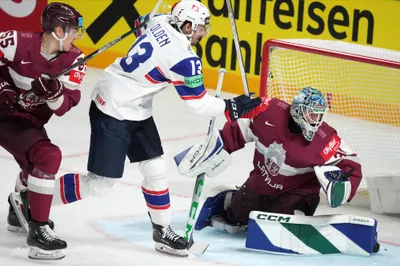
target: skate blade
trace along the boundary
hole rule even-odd
[[[37,247],[30,247],[30,249],[28,255],[29,258],[35,260],[58,260],[63,259],[66,255],[65,251],[63,249],[55,250],[51,250],[49,251],[41,249]]]
[[[173,249],[170,247],[166,245],[159,243],[155,242],[155,249],[160,252],[163,253],[165,253],[171,255],[182,257],[187,257],[189,254],[187,249],[177,250],[178,249]]]
[[[8,231],[13,233],[20,234],[24,234],[24,232],[22,228],[23,227],[18,226],[8,225],[7,228]]]

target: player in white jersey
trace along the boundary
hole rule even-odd
[[[177,3],[171,15],[160,15],[153,18],[147,25],[146,29],[133,45],[125,58],[119,58],[105,70],[97,84],[92,95],[92,99],[100,111],[119,120],[129,120],[138,121],[147,119],[152,116],[152,104],[153,96],[167,87],[170,83],[174,85],[181,98],[187,102],[197,113],[202,113],[210,116],[222,113],[226,110],[228,120],[233,119],[233,115],[238,115],[232,113],[229,105],[224,100],[213,97],[207,94],[203,83],[202,62],[190,46],[196,44],[209,30],[209,13],[206,7],[196,1],[184,1]],[[250,102],[250,109],[255,105],[250,99],[243,99]],[[245,115],[246,110],[238,116]],[[238,107],[242,107],[239,100]]]
[[[66,174],[59,179],[52,204],[67,204],[92,195],[99,195],[112,187],[116,178],[122,178],[126,155],[131,162],[138,162],[143,177],[142,188],[153,226],[153,238],[156,250],[179,256],[187,256],[187,242],[170,228],[171,218],[169,188],[166,176],[166,166],[162,157],[163,151],[160,138],[152,116],[152,97],[166,88],[172,83],[180,96],[198,113],[213,116],[224,113],[228,120],[235,120],[241,117],[251,117],[256,115],[261,102],[259,98],[253,99],[243,95],[229,100],[217,99],[207,94],[203,84],[202,64],[200,59],[191,48],[208,32],[210,16],[208,9],[198,1],[183,1],[175,4],[170,15],[159,15],[150,21],[135,42],[125,58],[117,58],[114,63],[107,67],[96,85],[92,97],[92,102],[89,113],[91,126],[91,138],[88,162],[88,174]]]

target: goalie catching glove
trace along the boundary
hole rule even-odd
[[[326,195],[327,200],[329,204],[332,208],[336,208],[344,203],[349,199],[351,192],[351,183],[349,179],[343,172],[341,169],[335,166],[315,166],[314,170],[320,184]]]
[[[222,138],[221,138],[217,129],[214,129],[206,138],[202,143],[194,145],[182,152],[175,156],[174,159],[178,167],[180,174],[189,177],[195,177],[199,175],[205,173],[209,178],[215,176],[222,172],[231,162],[231,158],[227,151],[224,150]]]

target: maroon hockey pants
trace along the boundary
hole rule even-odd
[[[43,126],[35,126],[28,119],[11,116],[0,116],[0,145],[13,156],[25,174],[29,172],[28,181],[28,196],[30,204],[32,219],[41,222],[47,222],[49,215],[54,189],[54,179],[60,165],[62,156],[59,148],[55,145],[51,143]],[[26,175],[20,175],[26,178]]]
[[[292,214],[293,216],[295,210],[299,210],[310,216],[314,214],[319,203],[320,199],[318,194],[307,194],[301,193],[301,187],[277,196],[261,195],[256,193],[251,187],[248,179],[239,190],[235,194],[230,205],[227,210],[227,220],[233,224],[242,225],[248,224],[250,211],[260,211],[277,213],[288,214]]]

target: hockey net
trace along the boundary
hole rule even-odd
[[[263,52],[260,95],[278,98],[289,103],[301,88],[310,86],[321,90],[326,96],[330,109],[327,120],[329,124],[336,128],[339,134],[360,157],[363,167],[364,178],[358,190],[358,195],[366,195],[368,191],[368,184],[372,179],[382,177],[400,177],[400,52],[337,41],[332,41],[301,39],[291,39],[289,40],[269,40],[264,44]]]

